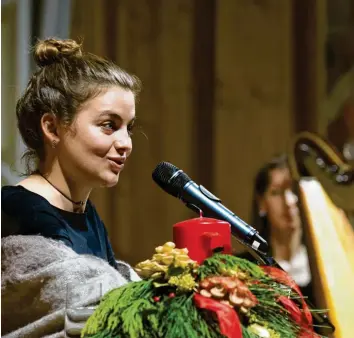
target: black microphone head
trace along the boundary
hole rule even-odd
[[[157,165],[152,174],[153,179],[163,190],[172,195],[179,198],[180,193],[187,182],[192,181],[183,171],[172,164],[168,162],[162,162]]]

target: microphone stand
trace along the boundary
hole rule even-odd
[[[242,241],[237,238],[238,241],[242,243],[246,247],[249,252],[257,261],[261,265],[265,266],[274,267],[283,271],[284,270],[276,261],[273,257],[265,253],[259,251],[253,248],[248,244]],[[330,331],[327,333],[333,333],[335,330],[335,326],[331,322],[327,315],[322,313],[315,312],[311,312],[315,324],[319,326],[324,329]],[[315,308],[313,304],[307,299],[304,299],[310,310],[314,310]]]

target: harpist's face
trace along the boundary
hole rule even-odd
[[[264,195],[261,200],[262,209],[265,211],[271,227],[273,227],[271,231],[286,234],[286,233],[290,234],[294,230],[301,226],[301,222],[298,205],[298,199],[291,188],[293,188],[292,179],[288,168],[278,168],[270,171],[269,176],[270,180],[269,185]]]
[[[130,90],[126,90],[119,87],[112,87],[107,89],[97,96],[87,101],[79,110],[71,128],[72,130],[67,131],[59,145],[60,146],[58,155],[61,166],[73,180],[87,186],[94,187],[103,186],[110,187],[115,185],[118,181],[120,173],[124,167],[124,163],[131,153],[132,149],[131,133],[135,117],[135,99],[134,95]]]

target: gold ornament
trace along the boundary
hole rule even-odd
[[[172,242],[166,242],[163,246],[159,246],[155,248],[155,253],[152,257],[152,259],[146,260],[137,264],[135,270],[141,278],[155,278],[166,277],[169,267],[178,267],[184,269],[191,267],[191,270],[197,266],[197,262],[191,260],[188,254],[188,249],[179,249],[175,248],[175,244]]]

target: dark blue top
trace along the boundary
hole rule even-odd
[[[92,203],[88,200],[84,213],[75,213],[62,210],[52,205],[43,197],[20,186],[4,186],[1,191],[2,226],[1,233],[1,237],[5,237],[11,235],[41,235],[45,237],[63,241],[68,246],[74,250],[77,254],[90,254],[108,261],[113,267],[117,267],[111,245],[109,241],[106,229],[97,212]]]

